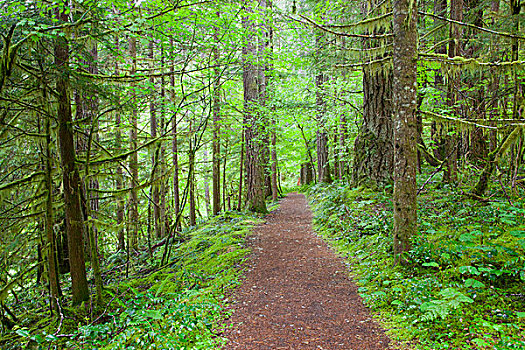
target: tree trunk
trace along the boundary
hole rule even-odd
[[[58,37],[55,47],[55,61],[58,71],[56,86],[58,105],[57,115],[58,123],[58,133],[63,180],[66,221],[66,230],[68,238],[68,250],[70,261],[70,267],[72,283],[72,299],[73,305],[77,305],[89,299],[89,291],[87,282],[83,244],[84,219],[81,211],[80,194],[80,177],[75,163],[76,159],[75,150],[73,139],[72,119],[69,90],[69,74],[68,70],[69,54],[69,48],[66,36]],[[66,13],[57,9],[57,17],[59,21],[68,22],[68,17]]]
[[[277,170],[278,162],[276,146],[277,139],[276,132],[275,107],[271,107],[271,117],[272,125],[270,138],[271,136],[271,186],[272,200],[276,201],[279,195],[277,176]],[[267,26],[267,38],[266,42],[267,62],[265,72],[265,78],[267,85],[267,89],[271,90],[268,95],[272,96],[272,90],[274,89],[273,82],[274,69],[273,62],[274,59],[273,54],[274,49],[273,42],[273,18],[269,16]],[[271,11],[273,6],[272,0],[266,0],[266,8]]]
[[[302,163],[301,166],[300,185],[306,185],[310,184],[315,181],[314,180],[314,171],[313,166],[311,162],[306,162],[308,163]]]
[[[339,151],[341,152],[339,168],[339,172],[338,176],[341,181],[347,176],[347,165],[346,160],[348,156],[348,152],[346,144],[346,140],[348,131],[348,128],[345,113],[342,113],[340,117],[339,134]]]
[[[52,312],[58,312],[58,298],[62,295],[59,280],[57,257],[57,248],[54,230],[53,189],[51,158],[51,134],[50,119],[46,115],[45,120],[45,141],[43,158],[45,173],[46,201],[45,228],[47,252],[48,274],[50,293],[50,308]],[[47,102],[47,92],[44,85],[43,92],[43,100]]]
[[[209,173],[207,168],[208,162],[208,151],[205,146],[203,152],[203,162],[206,168],[204,171],[204,184],[205,194],[204,198],[205,198],[206,213],[207,217],[211,217],[210,198],[209,177]]]
[[[363,105],[363,121],[360,127],[354,146],[355,157],[353,166],[352,179],[354,185],[364,185],[373,188],[382,188],[392,184],[392,179],[394,151],[392,141],[393,137],[392,108],[392,72],[375,71],[365,68],[363,74],[363,88],[364,92]]]
[[[267,52],[269,44],[268,37],[268,26],[265,13],[266,12],[267,2],[266,0],[258,0],[258,10],[260,19],[257,51],[257,78],[256,76],[258,91],[258,103],[259,107],[258,112],[260,120],[269,120],[269,112],[267,107],[268,93],[268,82],[267,78],[268,68],[267,64],[268,56]],[[271,151],[270,146],[271,144],[269,131],[265,125],[262,131],[262,138],[261,145],[262,143],[265,190],[264,196],[267,197],[272,195],[272,188],[270,167]]]
[[[489,88],[488,86],[489,92],[490,101],[489,108],[489,118],[491,121],[497,119],[499,115],[498,104],[499,98],[498,94],[499,86],[499,78],[498,71],[495,67],[491,69]],[[489,152],[493,152],[497,146],[497,131],[491,129],[489,136]],[[490,24],[494,25],[496,21],[495,18],[498,18],[500,7],[500,0],[491,0],[491,10],[496,16],[492,20]],[[495,43],[491,41],[491,47],[496,47]],[[496,126],[495,121],[490,125]]]
[[[416,115],[417,103],[417,3],[406,0],[396,0],[393,4],[393,32],[394,36],[393,57],[393,94],[394,112],[393,116],[394,136],[394,191],[393,195],[394,213],[394,252],[397,262],[403,262],[401,254],[410,249],[410,240],[417,230],[417,207],[416,184],[417,158],[417,119]]]
[[[243,172],[244,168],[245,140],[245,130],[243,126],[241,133],[241,151],[239,166],[239,175],[238,196],[238,201],[237,210],[241,212],[243,197]]]
[[[326,45],[326,34],[316,29],[315,37],[317,68],[317,73],[315,78],[316,88],[317,129],[316,138],[317,162],[317,167],[318,181],[324,183],[329,183],[332,181],[330,171],[329,162],[328,136],[325,129],[325,123],[324,118],[326,110],[325,91],[326,76],[323,72],[324,68],[323,59],[324,45]]]
[[[57,249],[58,247],[57,255],[59,267],[59,271],[62,275],[70,272],[70,266],[68,236],[66,231],[65,222],[65,218],[61,221],[59,233],[56,238],[57,240]]]
[[[214,69],[213,104],[212,108],[213,110],[213,131],[212,154],[212,192],[213,190],[212,207],[213,215],[218,215],[220,211],[220,166],[220,73],[221,73],[219,65],[220,61],[220,55],[218,47],[219,43],[219,39],[218,28],[216,28],[214,34],[214,40],[216,44],[213,49],[213,55],[216,66]],[[217,17],[220,18],[220,13],[217,11]]]
[[[454,125],[450,125],[445,136],[445,157],[446,165],[444,168],[444,182],[449,183],[455,183],[457,180],[457,163],[459,136]],[[461,54],[463,32],[459,25],[451,23],[450,28],[448,53],[448,57],[452,58]],[[460,115],[460,110],[456,107],[457,99],[457,91],[459,87],[459,78],[457,73],[451,72],[449,76],[447,87],[447,104],[455,115]],[[450,18],[459,21],[463,21],[463,0],[451,0],[450,9]]]
[[[434,143],[433,151],[432,153],[435,159],[441,161],[445,161],[446,155],[446,130],[444,126],[432,121],[431,128],[431,138]],[[442,26],[443,28],[436,31],[435,40],[435,52],[438,54],[447,54],[447,46],[446,41],[448,38],[448,34],[446,31],[446,22],[439,19],[434,19],[434,27],[438,27]],[[443,75],[439,68],[435,72],[434,88],[440,92],[440,98],[444,100],[446,99],[446,95],[444,92],[446,89]],[[435,0],[434,5],[434,13],[441,17],[446,17],[447,9],[447,0]],[[439,163],[435,166],[439,166],[442,163]]]
[[[131,95],[132,110],[131,117],[130,142],[130,147],[133,152],[130,156],[129,165],[130,173],[131,177],[130,184],[131,189],[130,194],[128,218],[129,222],[128,237],[128,248],[137,249],[138,245],[139,226],[138,203],[138,156],[137,152],[138,144],[137,134],[138,126],[138,118],[137,95],[134,84],[132,84]],[[132,33],[129,39],[129,49],[131,60],[130,76],[136,74],[137,64],[137,52],[136,39]]]
[[[246,197],[248,209],[255,212],[266,213],[267,211],[265,200],[264,148],[262,144],[264,129],[260,115],[257,111],[258,94],[257,81],[257,70],[253,60],[257,53],[254,41],[255,26],[253,20],[249,17],[253,15],[253,11],[247,0],[244,4],[245,15],[242,20],[243,28],[246,32],[243,45],[243,79],[244,101],[244,117],[245,133],[246,155],[245,167],[246,171]]]
[[[161,227],[162,225],[160,211],[160,194],[158,181],[159,173],[158,154],[155,142],[151,147],[151,151],[152,170],[151,179],[152,183],[151,186],[153,214],[153,218],[155,233],[155,237],[158,239],[162,237],[162,231]],[[152,75],[149,79],[150,88],[149,97],[150,123],[150,134],[153,139],[157,137],[157,128],[158,130],[157,116],[156,93],[155,79]],[[154,66],[154,43],[152,37],[148,44],[150,64],[150,68],[153,72]]]
[[[93,138],[97,139],[98,133],[98,121],[97,117],[98,107],[98,98],[95,96],[87,96],[84,91],[82,99],[86,106],[85,112],[87,120],[91,122],[91,128],[88,135],[86,154],[85,175],[86,201],[88,201],[86,208],[86,213],[88,218],[96,218],[99,207],[98,195],[90,190],[99,189],[99,184],[95,177],[92,180],[90,171],[91,167],[90,161],[92,152]],[[103,282],[101,273],[97,240],[97,230],[94,223],[88,223],[87,227],[90,251],[91,267],[93,271],[97,297],[97,304],[101,307],[103,299],[102,291],[103,287]],[[91,74],[98,74],[98,67],[96,63],[98,59],[98,52],[96,43],[94,43],[92,48],[89,53],[88,69]]]
[[[176,100],[175,91],[175,77],[174,73],[175,69],[175,59],[172,55],[170,70],[171,69],[170,83],[171,87],[171,100],[173,108],[172,123],[171,131],[172,135],[172,162],[174,167],[173,178],[173,215],[175,219],[179,216],[180,208],[179,173],[178,156],[177,113],[178,105]],[[181,232],[181,220],[178,220],[178,224],[174,227],[177,232]],[[173,53],[175,51],[174,46],[173,39],[174,38],[170,37],[170,46]]]
[[[195,170],[195,151],[190,140],[190,147],[188,155],[189,159],[189,164],[188,177],[187,181],[189,182],[189,210],[190,226],[196,226],[196,214],[195,191],[195,178],[194,174]]]
[[[485,82],[486,78],[484,72],[467,75],[465,79],[468,90],[469,100],[471,104],[470,108],[473,113],[474,118],[479,119],[486,119],[486,92]],[[483,132],[483,128],[478,127],[469,131],[468,156],[470,160],[479,164],[488,156],[488,144],[487,135]],[[484,11],[480,0],[467,0],[467,17],[466,21],[480,27],[484,26],[483,17]],[[482,48],[479,42],[478,30],[468,29],[466,36],[467,40],[465,47],[465,57],[470,58],[478,58]]]
[[[120,192],[123,188],[123,169],[121,164],[119,161],[116,171],[116,189],[118,193],[116,200],[117,202],[116,218],[118,230],[117,234],[118,244],[118,251],[125,251],[125,232],[124,228],[125,200]],[[120,111],[117,107],[115,111],[115,147],[117,153],[122,153],[121,117]],[[118,59],[115,59],[115,74],[117,77],[120,73],[119,63]],[[115,37],[115,47],[117,53],[120,49],[119,37],[117,34]],[[118,98],[117,103],[120,104],[120,98]]]
[[[523,96],[521,91],[521,79],[516,69],[512,70],[512,75],[514,84],[513,89],[513,109],[512,118],[515,119],[522,118],[523,114],[523,106],[520,100],[523,100]],[[515,35],[519,35],[520,25],[520,16],[521,9],[523,5],[520,0],[510,0],[510,7],[512,18],[513,23],[513,27],[511,32]],[[511,42],[511,60],[516,63],[519,59],[519,42],[517,38],[513,38]]]
[[[222,194],[222,205],[225,211],[227,207],[226,198],[227,187],[226,183],[226,177],[227,163],[229,152],[229,141],[228,137],[225,141],[224,148],[224,152],[222,166],[223,167],[222,172],[224,175],[222,178],[222,189],[223,187]]]
[[[277,172],[277,165],[278,163],[276,145],[276,130],[275,132],[276,123],[274,118],[272,118],[273,127],[271,133],[271,180],[272,196],[272,200],[275,201],[277,200],[279,195],[277,177],[278,173]]]
[[[160,225],[160,229],[161,237],[165,237],[169,227],[169,221],[166,214],[166,206],[167,184],[165,177],[166,171],[166,149],[164,141],[161,138],[160,143],[160,155],[158,160],[159,164],[159,172],[162,179],[159,187],[160,193],[160,219],[159,217]],[[165,119],[166,113],[166,102],[165,77],[161,75],[160,82],[161,89],[160,92],[161,101],[160,122],[160,128],[162,135],[166,135],[166,123]],[[162,41],[160,45],[161,51],[160,53],[161,57],[161,70],[165,72],[164,41]]]

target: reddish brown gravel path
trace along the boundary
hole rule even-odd
[[[279,208],[266,217],[266,223],[255,228],[252,237],[252,246],[253,252],[245,280],[234,294],[233,315],[227,322],[230,327],[222,335],[230,340],[224,349],[323,349],[327,350],[338,349],[352,350],[379,349],[387,349],[389,341],[381,329],[372,319],[357,293],[357,286],[349,280],[344,264],[312,230],[312,216],[304,195],[293,193],[283,199]]]

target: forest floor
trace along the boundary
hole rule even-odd
[[[341,258],[334,253],[323,240],[317,237],[312,228],[312,215],[304,195],[293,193],[282,200],[279,208],[266,216],[266,222],[254,228],[252,235],[252,253],[245,278],[233,296],[232,315],[227,322],[227,328],[222,335],[230,340],[225,349],[323,349],[328,350],[343,349],[347,350],[388,349],[389,339],[364,306],[357,292],[357,286],[348,278],[348,269]]]

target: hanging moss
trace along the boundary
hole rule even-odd
[[[489,67],[494,69],[495,68],[497,72],[513,72],[525,69],[525,61],[501,62],[486,62],[480,61],[474,58],[466,58],[459,56],[450,58],[445,54],[439,54],[419,53],[418,55],[420,60],[428,62],[437,62],[440,66],[441,71],[445,74],[451,75],[466,71],[472,73],[479,73],[484,69]]]
[[[390,9],[387,9],[390,11],[385,14],[370,18],[357,22],[349,24],[343,25],[333,25],[328,27],[337,28],[349,30],[350,29],[360,31],[369,32],[371,33],[377,31],[385,30],[391,28],[392,23],[391,19],[392,13]]]

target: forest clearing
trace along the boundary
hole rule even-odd
[[[522,3],[518,0],[239,0],[17,1],[0,1],[0,349],[426,349],[525,349],[525,63]]]

